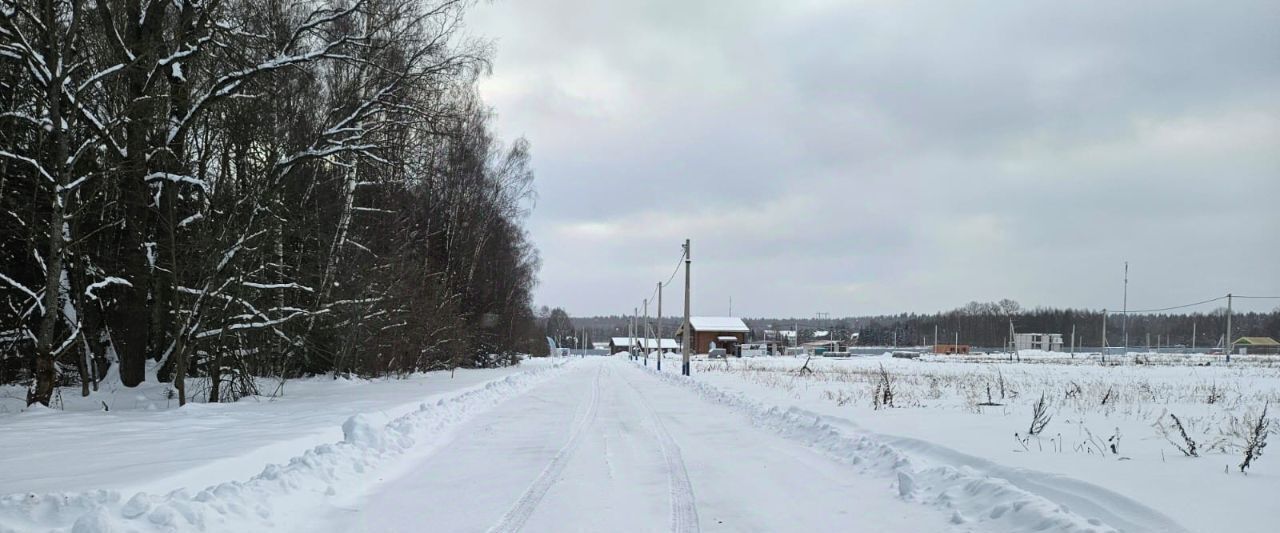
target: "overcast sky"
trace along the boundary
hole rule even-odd
[[[1026,305],[1121,308],[1123,261],[1130,261],[1129,308],[1152,308],[1191,302],[1226,293],[1280,295],[1280,2],[1267,1],[1010,1],[992,2],[886,1],[498,0],[478,6],[469,17],[469,32],[496,41],[493,75],[481,83],[502,138],[528,137],[532,144],[539,198],[528,227],[544,261],[535,300],[579,315],[627,313],[672,273],[684,237],[693,239],[694,314],[733,314],[748,316],[835,316],[951,309],[970,301],[1012,298]],[[679,282],[664,301],[669,313],[678,307]],[[1272,310],[1280,301],[1255,301],[1237,307]]]

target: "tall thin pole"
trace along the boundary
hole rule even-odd
[[[1076,328],[1074,322],[1072,326],[1071,341],[1071,357],[1074,358],[1075,349],[1076,345]]]
[[[1128,262],[1125,260],[1124,267],[1124,307],[1122,317],[1122,335],[1125,349],[1127,350],[1129,346],[1129,339],[1127,333],[1127,295],[1128,273]]]
[[[645,367],[648,363],[649,341],[648,314],[648,298],[643,301],[644,312],[642,325],[643,343],[642,347]]]
[[[663,350],[662,341],[662,282],[658,282],[657,286],[658,292],[656,335],[657,339],[657,351],[658,355],[657,364],[657,369],[660,373],[662,369]]]
[[[632,359],[635,360],[635,355],[636,337],[638,333],[638,326],[637,322],[638,312],[638,308],[633,308],[632,327],[632,334],[630,342],[629,351],[632,355]]]
[[[1230,359],[1230,355],[1234,350],[1234,342],[1232,338],[1232,294],[1228,293],[1227,297],[1228,301],[1226,316],[1226,330],[1224,340],[1224,347],[1226,347],[1226,358],[1229,363]]]
[[[1106,332],[1107,310],[1103,308],[1102,315],[1102,362],[1106,363],[1107,348],[1108,350]]]
[[[1010,315],[1009,320],[1009,337],[1012,344],[1013,348],[1011,356],[1011,361],[1015,356],[1020,363],[1020,355],[1016,339],[1016,331]]]
[[[1191,338],[1191,344],[1190,346],[1193,353],[1196,346],[1196,323],[1193,319],[1193,330]]]
[[[691,262],[691,247],[690,240],[687,238],[684,244],[685,266],[686,280],[685,278],[684,312],[684,318],[682,342],[682,375],[686,376],[690,376],[691,339],[690,308],[690,296],[691,292],[690,288],[691,278],[690,272]]]

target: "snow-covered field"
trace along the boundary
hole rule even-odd
[[[1232,531],[1276,531],[1280,512],[1272,503],[1280,491],[1280,460],[1265,456],[1241,475],[1246,419],[1254,419],[1268,402],[1273,435],[1280,401],[1280,370],[1268,359],[1224,365],[1221,358],[1159,356],[1112,358],[1111,366],[1101,366],[1099,356],[1031,355],[1018,364],[999,357],[927,357],[923,360],[871,357],[811,360],[811,372],[799,373],[805,359],[787,357],[695,362],[694,379],[761,405],[797,407],[852,435],[869,435],[923,464],[957,466],[1003,479],[1079,510],[1104,501],[1116,507],[1110,525],[1123,525],[1126,501],[1156,511],[1192,531],[1221,531],[1227,523]],[[1051,420],[1038,436],[1027,436],[1034,406],[1043,395]],[[873,400],[882,367],[892,383],[893,407],[877,407]],[[1177,448],[1188,448],[1169,415],[1175,415],[1198,446],[1196,458],[1187,456]]]
[[[1266,455],[1241,475],[1241,422],[1280,398],[1280,368],[1255,365],[1102,365],[1085,357],[1064,362],[1032,357],[1021,363],[951,358],[911,360],[876,357],[813,360],[805,373],[796,357],[695,362],[692,379],[677,375],[679,362],[668,358],[662,373],[621,357],[529,360],[518,367],[381,381],[312,379],[290,382],[279,398],[248,398],[232,404],[174,406],[161,386],[128,390],[108,387],[86,400],[64,390],[65,411],[18,408],[20,402],[0,399],[0,494],[0,531],[669,531],[926,531],[971,532],[1060,531],[1274,531],[1280,512],[1270,504],[1280,492],[1280,462]],[[1039,435],[1027,437],[1033,406],[1043,395],[1050,419]],[[1177,451],[1186,441],[1169,426],[1174,413],[1198,446],[1196,458]],[[892,405],[886,405],[884,378],[891,382]]]

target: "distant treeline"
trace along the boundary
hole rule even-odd
[[[1024,309],[1013,300],[986,303],[974,302],[950,311],[929,314],[907,313],[902,314],[823,319],[805,318],[744,318],[755,339],[764,339],[767,330],[799,330],[800,342],[827,338],[815,336],[815,332],[827,331],[838,339],[853,340],[853,344],[883,346],[934,344],[935,327],[940,343],[958,343],[991,348],[1005,346],[1012,322],[1014,331],[1021,333],[1058,333],[1063,335],[1065,346],[1070,346],[1073,326],[1078,346],[1098,347],[1103,343],[1103,312],[1098,310],[1041,308]],[[1106,343],[1111,346],[1125,345],[1124,334],[1127,328],[1129,346],[1186,346],[1207,347],[1217,345],[1225,331],[1225,307],[1206,313],[1163,314],[1133,314],[1126,319],[1120,313],[1108,313],[1106,320]],[[1280,310],[1269,312],[1233,313],[1232,318],[1232,336],[1267,336],[1280,338]],[[605,340],[612,335],[625,334],[629,317],[605,316],[572,318],[573,328],[585,331],[591,339]],[[671,332],[680,322],[680,318],[666,318],[663,327],[665,332]]]

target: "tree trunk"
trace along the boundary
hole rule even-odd
[[[126,222],[121,240],[118,269],[132,286],[117,298],[117,311],[111,314],[111,324],[120,365],[119,372],[122,384],[127,387],[135,387],[145,380],[146,361],[153,346],[151,326],[152,320],[148,298],[153,286],[147,243],[153,217],[149,208],[150,194],[145,178],[148,170],[147,156],[150,151],[154,102],[149,102],[147,84],[150,66],[154,64],[162,36],[161,25],[169,2],[153,2],[148,4],[145,18],[140,0],[129,0],[125,10],[125,42],[136,57],[125,68],[128,107],[125,131],[127,154],[121,172],[117,173]]]
[[[28,395],[27,405],[38,403],[48,406],[52,399],[56,378],[56,367],[53,343],[58,323],[64,241],[63,229],[65,209],[61,188],[68,182],[67,165],[68,142],[62,104],[62,84],[66,74],[62,67],[60,28],[54,2],[47,0],[43,4],[45,27],[45,57],[57,68],[45,89],[45,97],[51,126],[48,130],[48,143],[52,149],[45,152],[44,166],[52,175],[56,183],[49,184],[51,208],[47,233],[43,307],[37,338],[34,366],[35,385]]]

